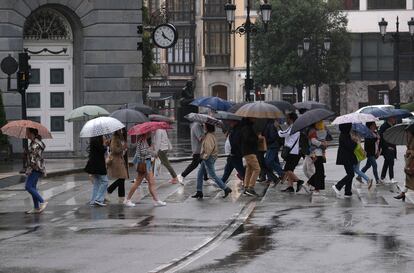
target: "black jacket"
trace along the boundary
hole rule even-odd
[[[337,157],[336,164],[339,165],[354,165],[358,163],[357,159],[354,153],[354,151],[357,145],[357,143],[352,140],[350,135],[351,127],[352,129],[352,124],[340,124],[339,127],[341,133],[339,137],[339,147],[337,153]]]
[[[231,155],[237,157],[242,157],[241,144],[241,129],[240,125],[238,125],[233,128],[232,129],[229,135],[229,139],[231,147]]]
[[[281,139],[278,134],[277,129],[274,125],[274,121],[269,121],[266,125],[262,133],[263,136],[265,137],[267,146],[269,148],[276,148],[276,149],[280,147],[279,143],[281,142]]]
[[[367,157],[374,156],[376,155],[376,144],[377,138],[365,138],[364,143],[364,150],[366,151],[367,155]]]
[[[258,137],[255,132],[253,128],[251,123],[244,124],[241,130],[241,150],[242,156],[250,155],[252,154],[256,155],[258,151]]]
[[[84,170],[89,174],[100,175],[106,175],[107,173],[106,165],[105,160],[105,156],[106,148],[102,144],[95,142],[91,141],[89,149],[89,158],[86,166]]]
[[[383,136],[384,132],[389,128],[392,127],[388,122],[384,122],[381,126],[379,130],[380,138],[380,147],[382,151],[381,153],[385,158],[390,159],[396,158],[396,145],[391,144],[386,141]]]

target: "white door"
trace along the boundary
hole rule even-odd
[[[65,121],[65,115],[73,109],[72,87],[73,83],[72,78],[72,63],[71,59],[67,60],[49,60],[30,60],[30,64],[32,68],[32,73],[31,82],[27,91],[27,115],[29,119],[39,122],[49,129],[52,133],[53,139],[49,139],[44,141],[46,145],[46,151],[73,151],[73,124]]]

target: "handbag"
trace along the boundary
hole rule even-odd
[[[366,154],[360,143],[359,142],[354,150],[354,153],[356,157],[358,162],[362,161],[362,160],[366,159]]]
[[[143,175],[147,173],[147,165],[145,159],[144,161],[140,161],[137,165],[137,170],[138,174],[139,174]]]

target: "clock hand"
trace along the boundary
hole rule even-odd
[[[171,42],[172,40],[165,35],[163,31],[162,33],[162,37],[166,39]]]

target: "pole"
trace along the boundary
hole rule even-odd
[[[251,30],[250,13],[250,1],[247,1],[247,15],[245,24],[246,30],[246,40],[247,38],[246,45],[246,74],[245,91],[246,101],[250,101],[250,91],[252,87],[251,88],[250,70],[250,34]]]
[[[22,141],[23,151],[23,159],[22,157],[23,163],[22,170],[19,172],[21,173],[25,173],[26,171],[27,165],[28,145],[28,141],[25,137]],[[21,94],[21,106],[22,118],[23,120],[27,120],[27,115],[26,96],[26,91],[25,87],[22,87]]]
[[[401,104],[400,97],[400,61],[399,57],[400,53],[400,43],[399,22],[399,18],[397,15],[396,28],[396,32],[394,38],[395,42],[394,55],[394,73],[396,84],[395,90],[396,94],[396,101],[395,106],[398,110],[400,107],[400,102]]]

